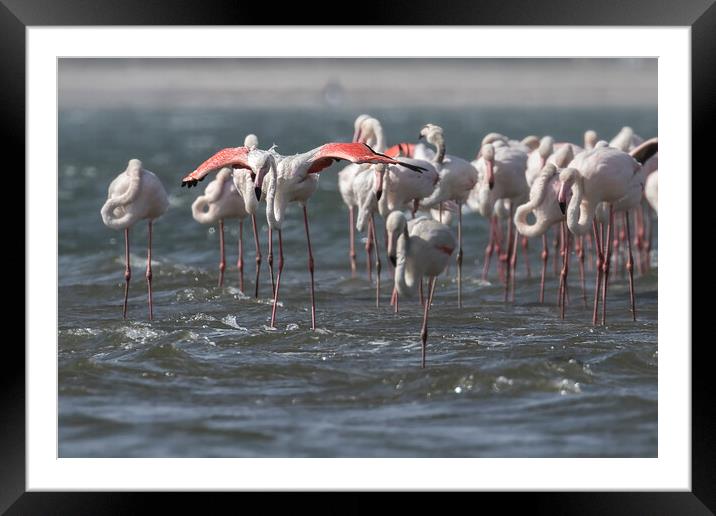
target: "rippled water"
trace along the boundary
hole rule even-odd
[[[465,307],[457,310],[453,268],[439,280],[431,315],[427,369],[420,370],[419,332],[422,314],[418,302],[403,300],[399,316],[392,313],[385,262],[381,309],[374,308],[374,290],[365,277],[364,256],[359,246],[359,275],[351,279],[347,257],[347,212],[336,189],[336,165],[324,172],[309,209],[316,264],[318,330],[311,332],[304,233],[300,211],[292,206],[283,232],[286,258],[277,330],[269,330],[270,304],[268,268],[262,270],[259,301],[237,290],[236,249],[237,222],[229,221],[227,287],[217,289],[218,234],[192,220],[189,207],[197,191],[179,189],[180,178],[218,148],[240,144],[246,132],[257,132],[263,147],[277,142],[281,153],[299,152],[330,140],[350,139],[354,111],[179,111],[64,111],[60,112],[59,229],[59,453],[61,457],[368,456],[520,457],[657,456],[657,269],[636,280],[638,321],[633,323],[628,313],[626,281],[619,275],[610,287],[608,327],[591,327],[591,310],[583,308],[573,260],[567,320],[560,321],[556,307],[556,280],[550,273],[545,306],[537,304],[538,241],[531,243],[532,278],[527,280],[520,255],[516,304],[502,303],[502,287],[493,268],[489,284],[479,280],[488,226],[478,215],[465,215]],[[517,136],[548,133],[577,142],[588,126],[609,137],[626,123],[645,136],[656,134],[656,111],[618,109],[588,110],[367,110],[382,119],[390,141],[413,141],[423,123],[430,121],[444,126],[449,152],[472,157],[482,136],[493,130]],[[148,322],[144,277],[146,228],[137,226],[132,232],[132,278],[129,319],[122,321],[123,235],[103,227],[99,214],[109,181],[135,156],[161,177],[171,195],[171,210],[154,225],[155,321]],[[253,243],[246,226],[247,294],[253,293]],[[594,276],[587,273],[588,296],[591,300]]]

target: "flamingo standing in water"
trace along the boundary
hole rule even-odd
[[[643,173],[639,173],[643,163],[658,151],[658,141],[654,137],[628,153],[598,144],[593,150],[582,152],[571,161],[568,167],[560,172],[560,190],[558,196],[560,207],[566,214],[569,231],[576,235],[585,235],[592,226],[597,252],[597,273],[593,319],[593,324],[597,324],[597,319],[600,285],[602,288],[602,324],[606,324],[606,298],[611,259],[612,229],[615,209],[625,210],[628,250],[627,268],[629,272],[630,297],[632,316],[636,318],[633,279],[633,261],[630,242],[628,209],[641,200],[644,179]],[[609,203],[609,221],[603,250],[595,218],[595,210],[601,202]],[[567,190],[571,190],[572,196],[567,207]]]
[[[149,320],[153,320],[151,251],[152,245],[152,233],[153,221],[165,213],[169,205],[167,192],[157,176],[152,172],[143,168],[141,160],[133,159],[128,162],[126,170],[118,175],[110,184],[108,190],[108,198],[101,210],[101,216],[105,225],[112,229],[124,230],[125,242],[125,282],[123,312],[123,316],[126,320],[129,282],[131,278],[129,230],[135,223],[141,220],[148,220],[148,239],[146,276],[148,291]]]
[[[227,166],[248,170],[249,174],[244,174],[244,187],[253,184],[256,201],[265,196],[268,224],[278,232],[279,252],[278,273],[275,286],[271,320],[271,327],[275,327],[275,319],[280,289],[280,283],[284,262],[281,228],[288,203],[294,201],[302,204],[308,249],[308,264],[311,280],[311,313],[312,329],[315,329],[314,261],[311,246],[306,202],[317,188],[317,174],[331,165],[334,161],[347,160],[353,163],[381,163],[396,164],[401,162],[375,152],[366,145],[358,143],[328,143],[307,152],[290,156],[282,156],[273,149],[266,151],[244,147],[223,149],[210,158],[182,180],[188,186],[195,185],[210,172]],[[245,177],[253,174],[256,176],[255,182]],[[244,189],[240,188],[245,198],[250,196]]]
[[[425,303],[421,333],[422,355],[421,366],[425,368],[428,327],[428,316],[434,293],[437,278],[445,269],[456,246],[456,240],[449,228],[440,222],[424,217],[407,221],[402,212],[394,211],[388,217],[386,223],[388,234],[388,253],[390,261],[396,266],[394,284],[400,296],[413,297],[426,275],[430,281],[428,298]]]
[[[224,273],[226,265],[224,239],[224,219],[239,218],[238,266],[239,274],[239,289],[244,292],[243,247],[243,222],[248,214],[242,197],[233,183],[233,170],[227,167],[220,170],[215,179],[208,184],[203,195],[197,197],[192,206],[192,214],[194,219],[201,224],[218,224],[219,228],[220,257],[218,287],[223,286]]]
[[[505,199],[509,200],[509,216],[508,221],[507,252],[500,257],[507,267],[506,274],[505,301],[507,301],[510,282],[510,269],[514,268],[513,257],[516,250],[513,244],[513,222],[514,208],[523,202],[529,196],[529,190],[525,177],[525,172],[527,164],[527,154],[518,148],[505,145],[500,142],[484,144],[481,149],[479,158],[473,161],[473,166],[478,170],[479,178],[477,185],[470,194],[470,206],[485,217],[491,217],[494,212],[495,205],[498,200]],[[492,246],[495,241],[496,225],[491,225],[490,238],[486,251],[484,277],[489,267],[489,262]]]
[[[517,208],[514,215],[514,221],[517,231],[526,238],[542,236],[543,242],[541,281],[540,285],[539,302],[544,303],[544,290],[548,253],[546,233],[550,227],[565,221],[565,216],[559,207],[557,199],[560,187],[558,170],[565,167],[573,158],[571,146],[563,146],[559,151],[550,156],[549,161],[535,178],[530,189],[529,201]],[[560,294],[558,298],[562,307],[561,314],[564,318],[564,306],[562,294],[566,291],[566,279],[568,267],[568,254],[565,253],[560,281]],[[585,295],[584,280],[583,254],[580,258],[580,278],[582,285],[583,296]],[[533,213],[536,221],[531,224],[527,221],[528,213]],[[568,192],[567,203],[571,197],[571,192]]]
[[[338,187],[342,198],[349,210],[349,257],[352,276],[355,277],[357,267],[355,245],[354,223],[355,217],[355,209],[357,205],[353,189],[353,181],[359,171],[363,170],[367,166],[351,163],[338,172]],[[361,114],[356,119],[354,123],[354,129],[353,142],[357,141],[361,132],[361,125],[366,119],[371,118],[369,114]],[[370,281],[371,266],[368,262],[368,273]],[[364,142],[370,145],[375,149],[375,142]],[[368,255],[370,254],[370,250],[368,250]]]
[[[462,206],[467,200],[471,191],[478,182],[478,174],[474,166],[464,159],[451,155],[446,154],[445,140],[442,127],[432,124],[427,124],[420,130],[420,138],[435,146],[436,150],[431,160],[440,177],[438,182],[432,194],[421,201],[421,205],[427,208],[437,206],[447,201],[457,202],[458,228],[457,235],[458,249],[456,258],[457,270],[458,298],[458,306],[462,308],[462,265],[463,261],[462,238]],[[422,159],[416,147],[415,157]]]

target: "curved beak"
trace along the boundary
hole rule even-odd
[[[397,263],[396,253],[394,240],[392,231],[388,231],[388,240],[387,251],[388,257],[394,268]]]
[[[486,160],[486,177],[489,187],[489,189],[493,189],[495,180],[494,177],[494,164],[492,160]]]
[[[418,140],[422,140],[424,137],[421,133],[420,135],[419,133]]]
[[[560,189],[558,195],[558,203],[561,211],[563,215],[566,214],[566,206],[567,188],[567,184],[563,182],[560,186]]]
[[[395,254],[390,254],[389,257],[389,259],[393,267],[396,267],[397,265],[397,259]]]
[[[258,186],[254,188],[254,190],[257,201],[260,201],[261,198],[262,188]]]
[[[383,173],[380,169],[375,169],[374,174],[375,172],[375,190],[376,200],[380,200],[383,190]]]
[[[255,181],[255,187],[254,189],[257,200],[260,200],[263,182],[264,178],[268,172],[271,168],[272,164],[270,159],[267,159],[261,169],[260,169]]]

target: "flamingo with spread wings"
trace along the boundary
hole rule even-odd
[[[259,200],[265,194],[268,224],[278,232],[279,249],[278,274],[276,280],[270,326],[274,327],[277,306],[279,297],[281,276],[284,263],[281,227],[288,202],[297,202],[302,206],[308,247],[308,265],[311,281],[311,313],[312,329],[315,329],[314,259],[312,252],[306,203],[317,188],[317,174],[337,161],[346,160],[352,163],[399,164],[418,171],[422,171],[421,167],[399,161],[374,151],[367,144],[357,143],[326,143],[307,152],[288,156],[281,155],[272,148],[268,151],[240,147],[221,150],[184,178],[181,184],[194,185],[212,171],[229,166],[237,169],[248,169],[251,176],[255,178],[254,197]],[[242,192],[245,197],[248,193]]]

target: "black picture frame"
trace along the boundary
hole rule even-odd
[[[708,127],[716,117],[716,8],[712,0],[682,0],[675,2],[640,0],[569,0],[521,2],[517,0],[457,1],[439,4],[427,1],[398,1],[373,8],[356,8],[350,18],[326,4],[309,6],[306,2],[282,3],[278,10],[257,2],[210,0],[183,2],[163,0],[0,0],[0,69],[4,78],[0,94],[4,148],[19,160],[13,170],[25,170],[25,31],[28,26],[69,25],[226,25],[268,24],[273,25],[317,24],[317,13],[333,12],[337,19],[322,22],[331,25],[536,25],[691,26],[692,118],[692,168],[707,171],[713,168],[706,163],[713,146],[708,141]],[[716,510],[716,442],[714,427],[714,388],[710,378],[709,342],[703,341],[704,346],[692,347],[692,489],[688,492],[621,492],[493,494],[479,494],[499,504],[501,511],[507,511],[528,503],[531,512],[558,514],[713,514]],[[129,493],[25,492],[25,351],[11,340],[6,340],[3,352],[3,372],[0,376],[0,513],[15,514],[74,514],[137,513],[151,510],[147,497],[160,501],[165,512],[177,501],[184,509],[192,507],[184,496]],[[375,504],[361,499],[345,505],[332,503],[310,509],[340,512],[356,511]],[[421,495],[413,498],[423,504]]]

